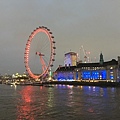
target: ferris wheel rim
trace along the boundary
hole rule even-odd
[[[43,27],[39,27],[34,30],[30,35],[27,41],[26,48],[25,46],[24,60],[26,71],[28,72],[29,76],[35,79],[39,78],[44,75],[49,71],[49,68],[53,66],[53,62],[55,61],[55,49],[56,49],[55,45],[55,41],[52,39],[55,37],[52,36],[52,32],[49,31],[51,30],[46,27],[42,26]],[[29,66],[29,51],[31,43],[35,35],[39,33],[40,32],[42,32],[46,34],[49,40],[50,44],[50,59],[47,66],[46,70],[45,70],[41,73],[38,75],[36,75],[32,72],[30,67]]]

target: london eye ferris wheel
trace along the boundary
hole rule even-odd
[[[56,56],[55,49],[56,49],[55,45],[54,36],[53,36],[51,31],[47,27],[41,26],[37,28],[31,33],[31,34],[28,39],[26,44],[24,56],[24,61],[26,70],[30,77],[34,79],[38,79],[42,77],[46,77],[48,74],[51,68],[52,66],[53,68],[53,63],[55,60],[55,54]]]

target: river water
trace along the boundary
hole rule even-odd
[[[104,88],[99,87],[81,86],[72,86],[56,85],[52,87],[38,86],[12,86],[0,84],[0,120],[120,120],[120,88],[110,88],[112,87]]]

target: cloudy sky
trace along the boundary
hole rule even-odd
[[[64,61],[64,53],[69,52],[70,50],[81,54],[81,58],[82,60],[83,53],[80,49],[82,45],[86,51],[90,51],[90,57],[93,63],[96,56],[96,61],[99,61],[99,55],[101,51],[104,56],[105,61],[113,59],[117,59],[120,54],[120,0],[0,0],[0,73],[3,74],[7,73],[11,74],[17,72],[23,73],[25,71],[24,62],[24,53],[25,45],[30,34],[35,28],[42,25],[48,27],[52,31],[55,38],[56,44],[56,60],[54,64],[54,71],[59,65],[63,65]]]

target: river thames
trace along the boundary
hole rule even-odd
[[[52,87],[38,86],[13,86],[1,84],[0,87],[0,120],[64,120],[115,120],[120,120],[120,88],[114,88],[110,87],[106,88],[89,86],[82,86],[56,85]]]

